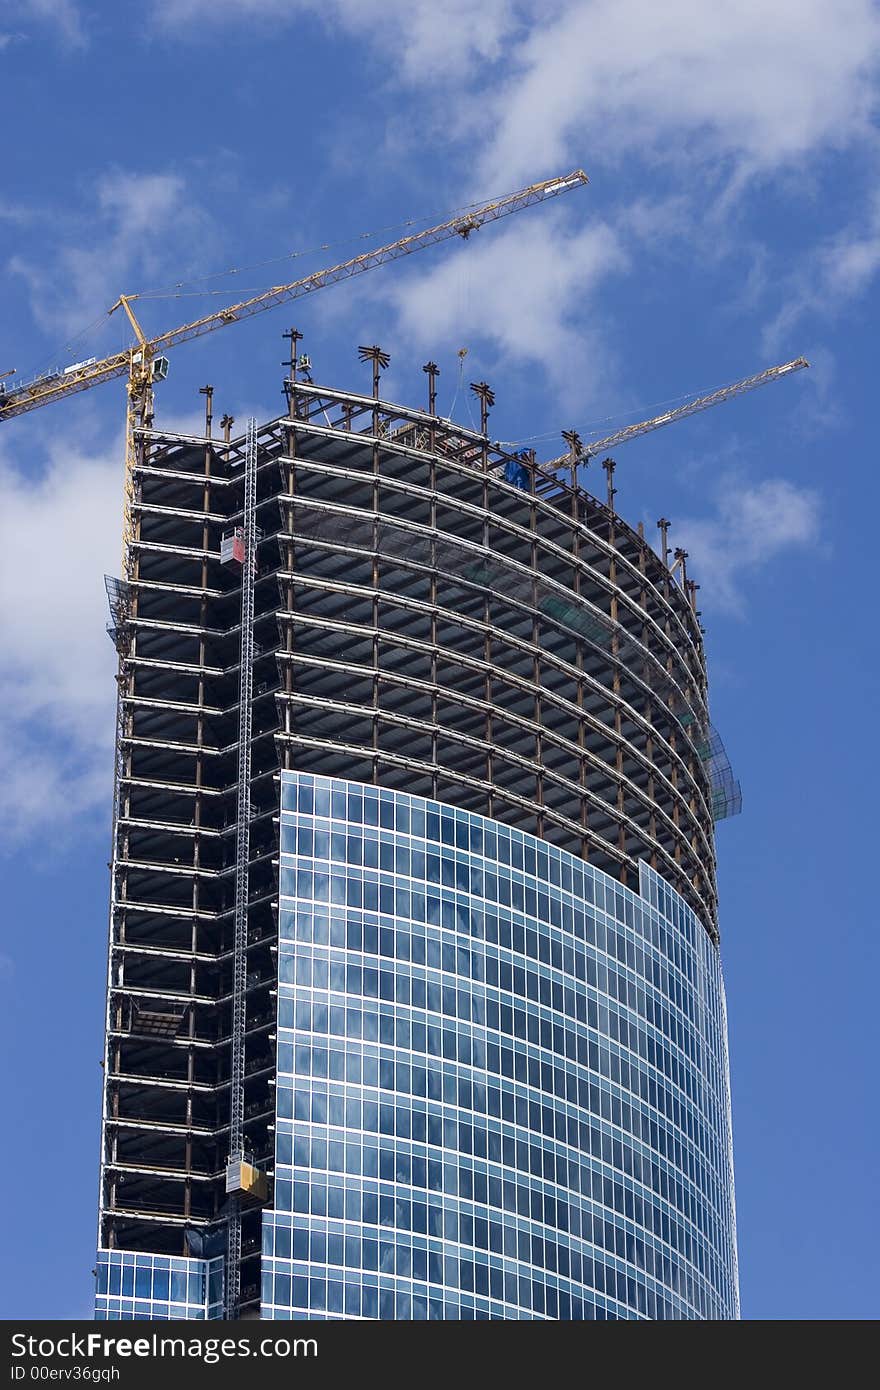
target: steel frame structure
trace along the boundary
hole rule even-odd
[[[230,1215],[223,1183],[227,1155],[245,1150],[265,1168],[272,1152],[277,915],[277,773],[285,767],[405,789],[489,815],[566,847],[633,887],[644,858],[688,900],[714,938],[717,928],[713,810],[718,747],[709,724],[702,633],[693,597],[640,534],[576,481],[545,475],[535,462],[489,444],[485,407],[479,432],[379,399],[380,358],[373,358],[373,394],[364,395],[287,379],[289,412],[236,439],[212,437],[210,392],[201,437],[136,428],[130,574],[112,621],[121,664],[102,1173],[101,1244],[177,1254],[192,1248],[192,1236],[221,1230]],[[243,1317],[259,1311],[260,1207],[243,1196],[231,1288]],[[220,561],[220,536],[232,526],[252,527],[251,612],[240,569]],[[251,756],[242,803],[242,739]],[[241,1076],[240,1133],[234,1097]]]

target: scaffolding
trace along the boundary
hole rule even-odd
[[[248,910],[250,847],[252,700],[253,695],[255,531],[257,469],[257,421],[252,418],[248,420],[245,451],[241,571],[237,817],[235,848],[235,904],[234,915],[229,1155],[226,1184],[229,1201],[227,1254],[224,1295],[225,1315],[230,1320],[238,1315],[240,1292],[242,1170],[244,1159],[244,1096]]]
[[[707,768],[711,791],[711,801],[713,818],[715,822],[740,814],[742,809],[742,793],[740,784],[734,773],[720,735],[714,726],[710,726],[707,737],[698,747],[699,754]]]

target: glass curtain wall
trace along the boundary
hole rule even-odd
[[[725,1319],[739,1316],[724,990],[717,947],[684,900],[644,864],[638,894],[562,849],[496,821],[397,791],[285,771],[282,776],[276,1147],[273,1209],[263,1214],[263,1318],[396,1318]]]

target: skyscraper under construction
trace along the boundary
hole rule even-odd
[[[657,550],[616,513],[611,459],[597,497],[585,490],[573,435],[570,465],[548,470],[489,441],[490,388],[476,382],[481,428],[466,429],[435,414],[435,364],[427,363],[428,410],[408,409],[381,400],[382,351],[362,348],[373,388],[364,395],[312,384],[294,336],[285,414],[236,434],[227,415],[216,429],[208,387],[204,436],[181,436],[148,426],[136,432],[129,578],[109,583],[119,687],[96,1315],[100,1318],[735,1318],[738,1302],[725,1007],[718,948],[713,821],[738,807],[738,790],[711,726],[696,591],[661,522]]]

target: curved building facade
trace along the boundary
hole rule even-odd
[[[282,774],[277,1110],[274,1210],[263,1215],[263,1317],[496,1318],[728,1318],[738,1315],[724,1001],[716,947],[680,895],[643,864],[640,894],[535,836],[439,803],[350,782]]]
[[[641,860],[663,873],[714,932],[717,914],[706,678],[701,629],[693,604],[661,558],[609,507],[559,476],[542,475],[529,461],[492,452],[481,438],[423,417],[411,421],[371,409],[379,417],[367,435],[301,427],[290,437],[281,502],[281,744],[288,765],[412,790],[514,824],[597,864],[625,883],[637,886]],[[317,389],[298,386],[298,409],[312,410]]]
[[[731,1317],[738,1313],[724,1008],[718,948],[714,824],[737,795],[709,718],[702,631],[684,571],[617,515],[612,488],[603,504],[569,474],[555,474],[433,414],[290,378],[287,413],[238,439],[212,437],[210,397],[204,437],[140,430],[129,577],[110,594],[120,667],[98,1276],[98,1316],[217,1317],[219,1261],[234,1262],[237,1313],[265,1317]],[[232,1251],[227,1166],[235,1095],[244,1153],[261,1178],[235,1201],[237,1232]],[[249,515],[256,526],[253,570],[240,562]]]

